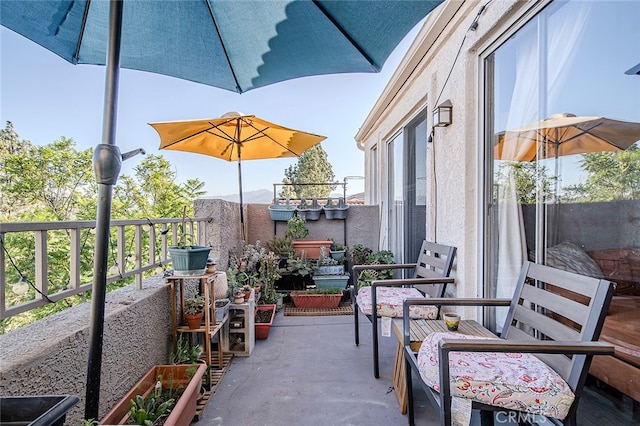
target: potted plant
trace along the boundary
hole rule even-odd
[[[307,258],[317,259],[320,255],[320,247],[324,247],[329,248],[331,244],[331,240],[306,240],[309,233],[305,218],[299,215],[294,215],[288,222],[288,229],[285,233],[285,236],[288,236],[292,240],[296,257],[297,256],[301,256],[303,251],[305,252]]]
[[[260,259],[260,268],[259,272],[260,280],[263,284],[262,300],[267,304],[275,304],[278,309],[278,304],[282,305],[282,296],[275,292],[275,284],[281,277],[279,266],[279,257],[274,252],[270,251]]]
[[[322,211],[322,207],[318,203],[317,199],[315,198],[312,199],[311,203],[308,202],[306,198],[302,198],[300,203],[297,209],[297,215],[304,217],[308,221],[314,221],[319,220]]]
[[[284,204],[280,204],[281,199],[275,199],[273,205],[269,205],[268,207],[271,219],[274,221],[287,221],[292,218],[295,212],[295,207],[290,204],[289,198],[287,198]]]
[[[286,235],[282,237],[277,236],[273,236],[268,245],[269,250],[277,255],[282,259],[286,259],[293,255],[294,251],[292,240],[289,236]]]
[[[175,351],[171,354],[170,359],[170,364],[195,364],[199,362],[202,351],[200,345],[189,345],[185,338],[183,333],[180,333],[177,340],[176,347]]]
[[[292,291],[290,295],[294,304],[298,308],[336,308],[340,305],[343,295],[342,289],[335,287],[322,289],[315,289],[303,291]]]
[[[325,214],[326,219],[331,220],[337,219],[342,220],[346,219],[348,212],[349,206],[345,202],[344,197],[340,197],[336,203],[330,196],[325,204],[322,208]]]
[[[318,258],[317,265],[314,269],[314,276],[321,275],[339,275],[344,274],[344,265],[339,264],[339,261],[335,259],[327,253],[327,249],[325,247],[321,247],[320,252],[320,257]]]
[[[346,257],[347,247],[345,244],[333,242],[330,248],[330,253],[332,258],[333,258],[339,261],[337,262],[343,263],[346,261]]]
[[[163,420],[165,425],[188,426],[192,423],[196,412],[197,401],[202,383],[202,380],[207,368],[206,363],[195,364],[159,365],[152,367],[116,405],[109,411],[99,424],[113,425],[120,424],[137,424],[150,425],[143,420],[151,421],[151,417],[167,417]],[[175,404],[163,404],[171,399],[175,400]],[[144,423],[132,422],[137,418]],[[147,409],[151,410],[154,414],[146,413]],[[165,410],[168,405],[173,405],[169,410]]]
[[[194,295],[196,296],[186,299],[185,302],[184,315],[190,329],[196,329],[200,327],[204,313],[204,309],[205,301],[203,295]]]
[[[260,304],[256,307],[255,318],[255,338],[259,340],[264,340],[268,338],[269,332],[275,316],[276,308],[276,304]]]
[[[195,245],[193,243],[195,239],[193,234],[186,232],[186,205],[183,210],[182,222],[178,227],[177,244],[168,248],[175,273],[178,275],[191,276],[204,274],[206,270],[211,247]]]

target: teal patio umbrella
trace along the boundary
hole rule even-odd
[[[168,75],[242,93],[248,90],[297,77],[344,72],[378,72],[400,39],[443,0],[398,1],[330,0],[269,1],[251,0],[221,1],[211,0],[154,1],[110,0],[45,0],[41,1],[1,0],[0,5],[0,24],[28,38],[73,64],[106,65],[104,117],[102,139],[94,151],[94,166],[98,188],[98,198],[90,344],[88,362],[85,418],[98,418],[100,378],[112,190],[117,181],[123,159],[115,140],[119,71],[121,67]]]

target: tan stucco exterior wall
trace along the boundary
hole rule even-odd
[[[453,274],[456,278],[456,288],[454,292],[457,297],[477,297],[482,295],[482,203],[483,147],[482,126],[483,108],[481,56],[514,22],[538,2],[503,0],[491,2],[478,18],[476,31],[468,30],[485,1],[449,1],[443,4],[430,15],[404,58],[356,136],[356,144],[365,151],[365,200],[367,204],[379,203],[386,199],[386,174],[387,168],[386,143],[399,133],[406,124],[426,108],[430,132],[433,108],[448,99],[453,103],[453,122],[451,126],[434,128],[432,143],[427,144],[427,197],[426,238],[444,244],[453,245],[459,248]],[[383,231],[387,220],[383,212]],[[374,175],[378,175],[378,182],[371,181]],[[371,168],[377,163],[377,173]],[[372,152],[376,153],[377,159],[372,158]]]

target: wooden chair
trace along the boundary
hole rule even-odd
[[[565,424],[576,425],[576,412],[592,356],[613,354],[613,346],[597,342],[613,292],[614,284],[607,281],[580,275],[525,261],[512,299],[433,299],[426,303],[440,305],[489,306],[510,306],[499,339],[485,339],[451,333],[432,333],[425,338],[417,355],[411,350],[409,339],[409,306],[424,303],[423,299],[406,299],[403,310],[405,370],[408,394],[409,424],[414,425],[412,371],[420,378],[422,385],[430,400],[439,409],[441,425],[450,425],[452,420],[452,396],[472,401],[471,408],[480,410],[482,423],[492,424],[494,419],[493,411],[500,411],[505,418],[527,420],[540,416]],[[586,297],[588,304],[582,304],[562,295],[553,293],[545,288],[547,283]],[[560,316],[573,322],[572,327],[562,324]],[[516,380],[509,381],[510,371]]]
[[[378,316],[402,317],[402,301],[408,297],[444,297],[447,283],[453,283],[453,278],[449,278],[456,252],[456,248],[431,242],[423,241],[417,263],[401,264],[367,265],[357,265],[353,266],[351,299],[353,306],[355,325],[355,343],[359,346],[359,309],[367,316],[372,324],[374,377],[379,378],[378,332]],[[360,272],[366,270],[384,270],[386,269],[414,269],[413,278],[403,279],[393,279],[373,281],[371,286],[357,290],[357,283]],[[439,310],[434,306],[420,308],[411,314],[417,317],[436,318]]]

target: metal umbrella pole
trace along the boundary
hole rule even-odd
[[[119,77],[121,36],[123,9],[122,0],[112,0],[110,4],[110,25],[106,69],[102,143],[96,147],[93,158],[95,175],[98,186],[98,199],[96,223],[96,240],[90,326],[90,337],[87,372],[85,411],[85,419],[97,419],[99,414],[99,404],[106,291],[107,268],[112,191],[121,168],[122,156],[115,142],[117,101]]]

